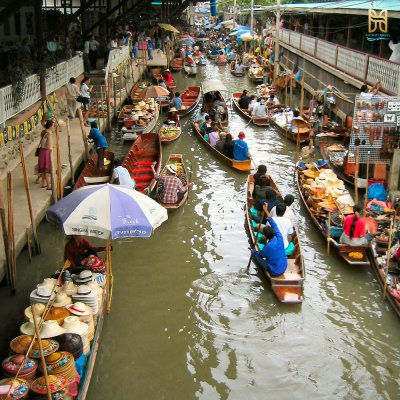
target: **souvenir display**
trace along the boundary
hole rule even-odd
[[[5,387],[9,386],[11,390],[10,391],[9,395],[5,394],[0,394],[0,400],[15,400],[27,398],[29,391],[29,383],[27,380],[20,378],[8,378],[0,380],[0,386]]]

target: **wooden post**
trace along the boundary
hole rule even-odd
[[[116,77],[115,79],[112,75],[113,96],[114,100],[114,113],[113,117],[116,118],[117,118],[117,96],[116,81]]]
[[[107,279],[107,312],[109,313],[111,309],[112,298],[113,290],[113,285],[114,279],[112,271],[112,262],[111,249],[111,245],[110,240],[107,240],[106,247],[106,257]]]
[[[68,155],[70,167],[71,179],[72,185],[76,184],[75,183],[75,180],[73,167],[71,149],[71,137],[69,120],[68,117],[66,121],[67,131],[67,135],[68,151]]]
[[[11,272],[10,255],[10,246],[9,242],[8,229],[6,220],[5,205],[5,200],[4,195],[3,184],[1,174],[0,177],[0,213],[1,223],[3,234],[3,240],[5,252],[7,271],[7,280],[9,287],[11,283],[11,280],[9,275],[10,270]]]
[[[300,108],[300,116],[302,115],[304,106],[304,89],[305,71],[305,59],[303,59],[303,67],[302,71],[301,86],[301,91]]]
[[[95,94],[96,100],[96,105],[97,121],[99,129],[101,130],[100,118],[99,103],[98,94],[96,90]]]
[[[87,137],[85,132],[83,120],[82,112],[79,108],[78,110],[78,114],[80,122],[81,131],[82,137],[83,142],[85,151],[85,162],[87,162],[88,161],[90,157],[89,154],[89,150],[87,141]]]
[[[12,177],[11,172],[7,172],[7,182],[8,204],[8,226],[9,242],[10,246],[9,249],[10,269],[9,273],[10,279],[10,287],[13,294],[15,293],[16,287],[16,259],[15,248],[14,225],[14,214],[13,207],[14,203],[13,188],[13,181]]]
[[[327,239],[327,255],[330,256],[330,245],[331,239],[330,241],[331,235],[330,237],[331,220],[331,214],[332,213],[328,212],[328,222]]]
[[[49,148],[50,158],[50,174],[51,188],[53,201],[54,203],[57,202],[56,180],[55,177],[54,160],[53,147],[52,145],[50,149]]]
[[[111,88],[111,74],[109,74],[107,80],[106,96],[107,102],[107,125],[108,131],[111,131]]]
[[[366,217],[367,211],[368,195],[368,191],[369,181],[368,183],[369,176],[370,158],[370,151],[368,151],[367,155],[367,159],[366,176],[366,187],[364,199],[364,217]]]
[[[355,191],[355,204],[358,204],[358,185],[359,165],[359,151],[360,139],[357,138],[355,141],[356,150],[355,165],[354,181]]]
[[[386,255],[386,264],[384,272],[384,284],[383,297],[385,297],[387,286],[387,279],[388,271],[390,264],[390,251],[392,243],[393,229],[393,222],[396,216],[396,214],[394,214],[391,218],[390,224],[389,233],[388,247]]]
[[[25,160],[23,143],[21,141],[19,144],[20,156],[23,175],[24,183],[27,199],[32,229],[32,232],[34,240],[34,254],[40,254],[41,250],[37,235],[35,220],[33,212],[31,193],[29,183]]]
[[[57,200],[60,200],[62,197],[62,191],[63,193],[62,186],[62,167],[61,163],[60,144],[60,137],[59,132],[60,130],[59,125],[57,122],[55,132],[56,130],[56,155],[57,167],[56,171],[57,183]]]
[[[100,86],[101,105],[102,110],[101,111],[101,112],[103,124],[103,129],[104,129],[108,126],[105,126],[107,121],[106,120],[104,109],[104,105],[105,101],[103,91],[103,86]]]
[[[31,310],[37,339],[39,347],[42,366],[42,371],[45,379],[47,392],[47,396],[48,400],[52,400],[52,397],[50,387],[47,370],[46,362],[44,356],[42,345],[40,332],[36,315],[35,309],[33,305],[31,305]]]

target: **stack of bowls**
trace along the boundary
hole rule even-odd
[[[38,363],[34,360],[28,357],[25,359],[24,355],[16,354],[18,355],[13,355],[3,360],[2,365],[3,370],[6,377],[15,377],[19,370],[18,377],[30,381],[34,379],[36,375],[36,372],[38,367]],[[21,369],[19,368],[23,365]]]
[[[26,354],[33,340],[33,336],[27,335],[22,335],[13,339],[10,344],[10,347],[12,351],[18,354]],[[48,356],[54,352],[59,348],[59,344],[57,341],[53,340],[42,339],[41,342],[44,356]],[[37,339],[35,339],[30,352],[29,355],[32,358],[40,358],[40,353],[39,344]]]
[[[58,375],[48,375],[48,379],[49,383],[50,391],[52,395],[52,399],[63,399],[67,393],[67,383],[66,379],[62,376]],[[40,377],[34,381],[31,385],[31,390],[41,396],[47,396],[47,387],[46,382],[44,377]],[[39,399],[43,397],[35,397],[35,399]]]
[[[52,354],[46,357],[46,363],[47,373],[50,375],[55,375],[64,377],[68,385],[75,380],[76,372],[75,364],[73,355],[71,353],[63,351],[59,351]],[[40,366],[41,371],[43,366]]]
[[[83,352],[85,355],[89,354],[90,350],[90,343],[88,337],[88,333],[89,329],[87,324],[83,322],[81,322],[77,316],[68,316],[64,321],[63,327],[66,331],[66,333],[73,333],[78,334],[81,336],[83,345]]]
[[[11,395],[7,396],[7,394],[0,395],[0,400],[4,400],[9,399],[14,400],[27,398],[29,391],[29,383],[27,380],[19,378],[8,378],[0,380],[0,386],[13,386],[13,390]]]

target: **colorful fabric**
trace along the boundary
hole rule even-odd
[[[356,222],[355,230],[354,228],[353,238],[360,238],[366,236],[365,223],[363,219],[360,216]],[[343,230],[346,235],[350,237],[350,233],[351,227],[354,217],[354,215],[350,215],[345,218],[343,229]]]
[[[51,169],[50,150],[47,148],[40,148],[39,151],[38,168],[38,172],[41,173],[49,173]]]

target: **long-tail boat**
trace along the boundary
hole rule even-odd
[[[176,177],[182,182],[183,186],[189,185],[190,181],[190,177],[185,165],[182,154],[171,154],[161,173],[161,176],[167,176],[172,174],[168,169],[167,166],[171,165],[175,165],[176,169]],[[179,208],[188,200],[189,190],[185,192],[183,197],[176,203],[164,203],[158,199],[159,204],[160,204],[170,212]],[[159,181],[158,186],[159,191],[161,192],[162,188],[160,187],[161,183]]]
[[[231,74],[237,77],[241,77],[245,76],[246,72],[244,69],[243,72],[237,72],[235,71],[235,67],[236,61],[231,61],[230,66],[230,70]]]
[[[296,143],[302,143],[309,139],[310,129],[307,121],[300,117],[296,117],[292,118],[292,113],[284,111],[286,112],[276,113],[271,115],[270,120],[271,125],[274,126],[278,133],[282,136]]]
[[[140,136],[132,146],[128,152],[123,162],[123,166],[128,169],[132,179],[134,179],[136,183],[136,190],[149,195],[151,194],[156,185],[153,172],[151,166],[155,163],[155,170],[158,175],[160,171],[162,159],[162,150],[160,138],[157,133],[148,133]]]
[[[175,72],[181,71],[184,65],[184,60],[183,60],[180,58],[174,58],[171,62],[170,67],[172,71],[177,71]]]
[[[232,94],[232,101],[236,108],[243,117],[252,121],[250,122],[257,126],[269,126],[269,117],[263,118],[251,116],[248,110],[246,109],[241,108],[238,102],[242,93],[240,92],[236,92]]]
[[[328,246],[333,246],[337,251],[340,257],[348,264],[352,266],[364,266],[370,264],[370,245],[356,246],[352,246],[340,243],[340,237],[343,232],[343,216],[352,213],[354,203],[351,198],[350,194],[344,189],[339,188],[330,191],[329,195],[326,189],[320,185],[313,183],[319,175],[318,171],[309,170],[302,171],[296,167],[295,172],[296,183],[302,200],[313,222],[322,235],[326,238]],[[337,196],[339,190],[341,195]]]
[[[160,140],[162,144],[169,144],[177,140],[181,135],[181,127],[177,127],[174,125],[170,125],[164,124],[160,127],[159,132]]]
[[[181,95],[181,97],[184,108],[178,111],[180,117],[181,116],[182,117],[186,115],[192,111],[198,104],[201,98],[201,90],[200,86],[189,86]]]
[[[105,151],[104,158],[104,168],[100,171],[97,170],[97,160],[98,158],[97,153],[94,153],[88,161],[85,166],[78,178],[74,186],[73,190],[75,190],[86,185],[90,185],[106,183],[110,181],[114,166],[114,153],[109,151]]]
[[[238,171],[243,172],[248,172],[252,170],[251,161],[252,160],[240,161],[228,158],[222,153],[208,143],[204,138],[200,131],[198,123],[194,122],[193,125],[194,131],[199,140],[203,143],[205,147],[226,165]]]
[[[305,270],[301,248],[296,228],[295,227],[292,241],[295,246],[293,253],[287,258],[288,262],[288,266],[284,274],[276,277],[271,276],[268,271],[259,266],[267,278],[270,280],[272,289],[281,303],[301,303],[303,299],[303,282],[305,278]],[[259,243],[256,238],[257,234],[253,225],[251,213],[251,208],[255,205],[255,200],[252,196],[254,185],[254,176],[250,174],[247,181],[246,202],[246,224],[252,247],[260,251]],[[270,184],[273,189],[275,189],[281,199],[283,199],[274,181],[270,178]]]
[[[210,79],[202,82],[203,103],[203,107],[205,108],[209,115],[216,114],[215,120],[218,126],[223,128],[227,128],[229,121],[228,122],[229,115],[228,108],[224,99],[222,92],[228,93],[228,90],[225,86],[220,80],[216,79]],[[220,112],[218,109],[216,113],[215,110],[214,102],[207,102],[207,97],[209,92],[220,92],[222,99],[226,104],[217,108],[222,110]]]

